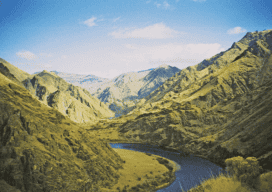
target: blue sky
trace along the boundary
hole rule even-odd
[[[229,0],[146,0],[113,0],[109,1],[67,0],[0,0],[0,57],[4,59],[23,70],[32,73],[45,69],[50,71],[54,70],[65,72],[83,74],[93,74],[101,77],[112,78],[122,73],[132,71],[138,71],[156,67],[162,64],[168,64],[182,69],[190,65],[194,65],[230,47],[232,43],[239,40],[248,32],[272,28],[272,4],[271,0],[245,0],[241,1]]]

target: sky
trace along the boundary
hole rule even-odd
[[[80,74],[90,74],[106,78],[113,78],[123,73],[134,71],[139,71],[157,67],[163,64],[175,66],[181,69],[197,64],[203,60],[229,48],[233,42],[239,41],[247,32],[260,31],[267,29],[272,29],[272,0],[266,0],[152,0],[62,0],[0,0],[0,57],[21,69],[31,74],[35,72],[44,70]]]

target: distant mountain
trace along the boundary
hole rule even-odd
[[[119,126],[122,133],[127,137],[133,140],[150,143],[173,148],[204,156],[217,163],[224,165],[223,161],[227,158],[239,155],[244,157],[253,156],[257,157],[264,169],[272,169],[272,148],[271,144],[272,138],[272,40],[272,29],[260,32],[248,33],[239,41],[232,44],[231,48],[199,63],[199,64],[182,70],[171,77],[150,94],[138,103],[136,108],[127,115],[122,117],[122,120],[127,122]]]
[[[90,92],[94,92],[96,89],[96,87],[98,87],[105,82],[109,81],[109,79],[95,76],[96,75],[85,75],[69,73],[59,72],[55,71],[51,71],[69,83],[73,84],[73,85],[82,87],[83,88],[87,88]]]
[[[82,88],[73,85],[68,83],[53,72],[49,72],[45,70],[23,81],[25,88],[29,90],[31,94],[45,104],[59,111],[64,115],[68,116],[72,120],[76,122],[82,123],[96,120],[101,118],[105,118],[112,117],[114,114],[105,104],[101,102],[96,98],[92,96],[89,92]]]
[[[100,87],[91,95],[95,96],[103,102],[105,102],[110,108],[110,109],[116,113],[116,116],[119,116],[127,112],[132,109],[139,100],[145,97],[158,87],[165,81],[176,73],[180,71],[180,69],[166,65],[159,66],[161,67],[137,72],[131,72],[122,74],[115,78],[100,85]],[[85,88],[90,90],[90,88]]]
[[[58,111],[40,102],[26,90],[23,86],[19,85],[20,81],[12,74],[8,68],[1,64],[0,67],[0,169],[0,191],[20,191],[24,192],[29,191],[35,192],[56,191],[60,192],[69,191],[101,191],[102,185],[104,190],[111,190],[113,185],[117,182],[121,174],[117,172],[124,165],[123,161],[113,149],[108,144],[99,139],[92,137],[86,130],[82,128]],[[43,80],[52,83],[52,89],[59,87],[59,92],[70,91],[64,88],[71,89],[75,97],[82,98],[82,101],[75,104],[80,106],[80,102],[89,102],[80,96],[82,90],[69,86],[65,81],[58,78],[47,72],[43,72],[29,80],[28,87],[33,85],[36,90],[40,90],[38,96],[43,98],[48,91],[46,82],[42,83]]]
[[[117,117],[128,112],[133,109],[136,103],[141,99],[148,95],[165,81],[172,76],[177,72],[180,71],[178,68],[166,65],[162,65],[157,68],[153,68],[136,72],[131,72],[122,74],[110,80],[110,79],[103,78],[92,75],[83,75],[53,71],[50,72],[57,75],[73,85],[81,87],[89,91],[92,95],[96,97],[103,102],[114,112]]]

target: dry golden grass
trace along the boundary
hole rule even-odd
[[[121,149],[113,149],[125,162],[123,169],[119,169],[120,177],[117,184],[112,187],[111,191],[120,191],[124,190],[131,191],[140,191],[150,189],[150,190],[164,186],[162,185],[168,186],[170,180],[174,179],[169,178],[169,169],[164,165],[159,163],[157,159],[160,156],[146,154],[146,153],[137,152],[129,150]],[[169,161],[169,165],[173,168],[173,174],[177,169],[176,163],[172,161],[167,159]],[[109,190],[104,190],[107,191]]]
[[[238,180],[237,177],[232,177],[228,175],[221,174],[217,177],[212,176],[211,178],[203,181],[200,185],[193,188],[188,191],[189,192],[271,192],[272,190],[272,172],[268,172],[260,175],[254,182],[254,186],[255,188],[250,187],[247,185]]]
[[[232,177],[221,174],[217,177],[213,177],[207,180],[205,180],[198,186],[194,188],[189,190],[188,192],[251,192],[252,190],[248,187],[246,186],[236,179]]]
[[[89,131],[90,135],[97,138],[104,140],[111,141],[119,141],[120,139],[120,134],[116,128],[111,128],[113,129],[101,129]]]

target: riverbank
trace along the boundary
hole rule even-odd
[[[175,172],[179,169],[179,165],[173,161],[160,156],[147,153],[144,153],[130,150],[122,149],[114,149],[115,151],[125,162],[122,169],[119,170],[120,176],[117,183],[112,187],[111,191],[115,191],[117,192],[125,190],[128,191],[155,191],[159,189],[164,188],[171,184],[175,179]]]

